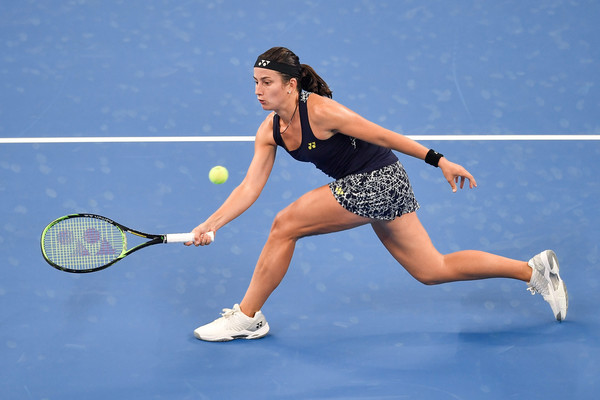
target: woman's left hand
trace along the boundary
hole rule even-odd
[[[457,192],[457,185],[460,181],[459,187],[462,189],[465,183],[465,179],[469,181],[469,188],[477,187],[477,183],[473,177],[465,168],[458,164],[451,162],[444,157],[442,157],[439,162],[438,165],[447,181],[448,181],[451,187],[453,192]]]

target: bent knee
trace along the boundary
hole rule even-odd
[[[430,286],[437,285],[443,283],[444,283],[444,281],[440,279],[437,275],[428,273],[416,273],[411,275],[419,282],[425,285]]]
[[[271,230],[271,235],[278,235],[282,236],[293,237],[297,236],[297,227],[294,221],[293,214],[287,206],[286,208],[278,212],[274,219],[272,223]]]
[[[441,284],[446,282],[445,280],[441,280],[435,277],[431,276],[432,277],[415,277],[419,282],[425,285],[430,286]]]
[[[419,282],[425,285],[430,286],[445,283],[449,281],[446,275],[443,262],[437,262],[423,265],[416,270],[409,271],[414,278]]]

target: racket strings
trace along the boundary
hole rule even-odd
[[[63,268],[80,271],[97,269],[119,258],[126,249],[126,239],[124,234],[118,227],[100,219],[84,217],[70,218],[60,221],[52,226],[45,232],[43,240],[44,253],[51,262]]]

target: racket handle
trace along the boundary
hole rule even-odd
[[[166,234],[166,243],[180,243],[193,242],[194,240],[194,235],[191,231],[190,233]],[[211,240],[211,244],[214,240],[214,232],[211,231],[206,233],[210,238]]]

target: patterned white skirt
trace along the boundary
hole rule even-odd
[[[415,211],[420,207],[414,195],[408,176],[401,163],[399,161],[388,166],[369,172],[349,175],[330,183],[329,187],[339,204],[352,213],[368,218],[382,220],[392,220],[401,215]]]

